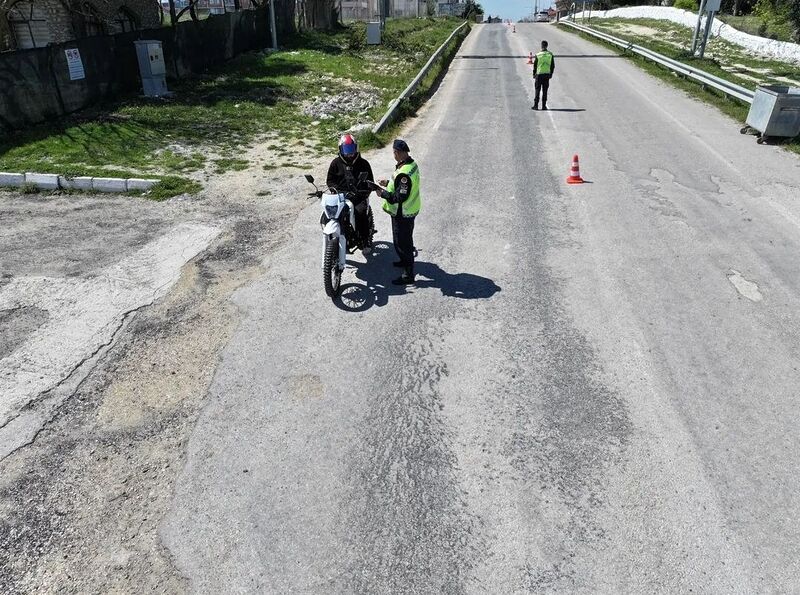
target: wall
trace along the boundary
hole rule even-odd
[[[141,86],[134,42],[139,39],[154,39],[162,41],[168,79],[188,77],[220,65],[241,53],[266,47],[270,41],[267,10],[248,10],[212,16],[200,22],[182,22],[175,28],[166,27],[109,36],[89,37],[47,47],[0,54],[0,132],[17,129],[74,112],[123,93],[136,92]],[[65,49],[78,48],[87,74],[84,80],[70,81]]]

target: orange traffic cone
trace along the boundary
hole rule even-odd
[[[527,63],[528,64],[533,64],[532,52],[529,52],[529,57]]]
[[[573,158],[570,175],[566,180],[568,184],[581,184],[585,182],[581,177],[579,169],[579,159],[577,153]]]

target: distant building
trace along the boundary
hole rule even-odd
[[[378,0],[338,0],[337,5],[340,9],[340,13],[341,19],[345,21],[356,20],[378,20],[380,13]],[[387,0],[386,5],[387,17],[414,17],[418,16],[423,17],[427,15],[427,4],[425,0]]]
[[[152,0],[0,0],[0,50],[36,48],[84,37],[118,33],[160,26],[160,12],[158,4]]]
[[[461,17],[464,13],[467,6],[465,2],[440,2],[437,6],[437,14],[441,16],[454,16]]]

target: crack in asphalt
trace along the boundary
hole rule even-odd
[[[86,363],[92,360],[102,351],[112,345],[130,317],[141,309],[151,306],[153,302],[151,301],[123,313],[118,324],[106,342],[98,346],[93,352],[82,359],[60,380],[52,387],[38,395],[30,401],[15,415],[0,426],[0,431],[24,414],[34,410],[37,405],[46,399],[55,391],[69,381],[76,372]],[[82,385],[99,363],[99,357],[71,392],[63,396],[60,401],[49,413],[43,424],[35,431],[30,440],[20,444],[16,447],[0,457],[0,462],[22,449],[33,444],[42,431],[47,427],[63,405],[79,391]]]

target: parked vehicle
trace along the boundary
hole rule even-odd
[[[549,13],[546,11],[539,11],[541,12],[537,12],[534,16],[534,22],[549,22],[550,20]]]

